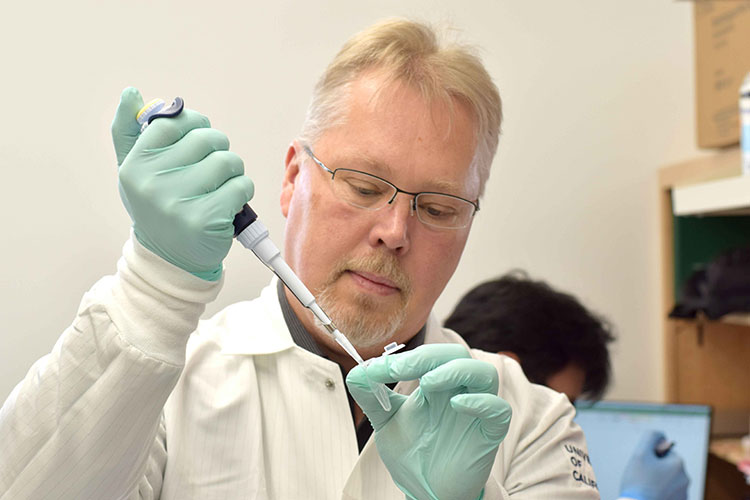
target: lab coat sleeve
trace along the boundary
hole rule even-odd
[[[58,340],[51,353],[36,362],[0,408],[0,500],[37,499],[79,499],[158,498],[166,456],[162,409],[184,366],[186,344],[208,302],[215,298],[222,283],[203,281],[167,263],[138,244],[131,233],[115,275],[103,278],[84,296],[75,319]]]
[[[559,500],[576,499],[600,499],[593,468],[588,453],[584,435],[579,426],[573,422],[575,411],[563,394],[541,394],[552,390],[529,383],[532,390],[523,396],[525,406],[520,406],[514,417],[519,416],[518,423],[521,428],[513,445],[512,455],[505,458],[509,464],[503,486],[510,499],[515,500],[543,498],[554,498]],[[551,397],[554,404],[548,404]]]
[[[502,486],[495,477],[491,476],[485,486],[484,493],[482,500],[511,500],[508,494]]]

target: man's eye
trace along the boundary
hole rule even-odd
[[[422,213],[430,218],[437,219],[442,219],[455,217],[457,213],[456,208],[445,205],[431,204],[424,204],[419,206],[419,208],[422,212]]]
[[[364,181],[353,180],[349,180],[348,185],[351,191],[359,196],[363,196],[367,197],[372,196],[378,196],[382,194],[382,190],[374,184]]]

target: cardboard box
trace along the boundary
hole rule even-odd
[[[743,78],[750,70],[750,0],[721,0],[717,1],[699,0],[694,3],[696,77],[697,141],[699,147],[710,148],[728,146],[739,143],[738,95]]]

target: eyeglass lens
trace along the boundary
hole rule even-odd
[[[397,193],[397,189],[392,185],[372,175],[362,172],[345,169],[337,169],[333,176],[333,186],[337,196],[355,206],[371,210],[380,209],[392,201]],[[474,212],[474,205],[465,200],[438,193],[421,193],[416,196],[413,206],[417,213],[418,218],[425,224],[443,228],[458,228],[466,226]]]

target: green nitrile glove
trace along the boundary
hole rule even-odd
[[[112,136],[116,154],[118,167],[121,165],[140,135],[141,126],[136,120],[136,116],[144,104],[143,98],[138,90],[132,87],[128,87],[122,91],[119,104],[114,118],[111,127]]]
[[[143,103],[140,93],[135,88],[127,88],[123,92],[112,126],[112,134],[118,161],[120,190],[123,202],[133,222],[134,232],[139,242],[146,248],[173,264],[201,278],[211,281],[217,280],[221,277],[222,263],[232,244],[234,215],[253,197],[254,189],[252,181],[243,175],[244,169],[242,160],[234,153],[229,151],[229,142],[226,134],[211,128],[207,117],[186,108],[178,117],[157,119],[140,135],[140,127],[135,118]]]
[[[498,396],[498,375],[494,365],[470,358],[464,346],[454,344],[425,345],[411,351],[376,359],[367,368],[367,375],[373,381],[386,383],[421,378],[419,387],[408,397],[390,391],[391,411],[384,411],[369,388],[364,369],[358,366],[350,371],[346,381],[352,395],[372,423],[378,452],[397,486],[411,499],[481,499],[500,444],[507,434],[512,412],[508,403]]]

